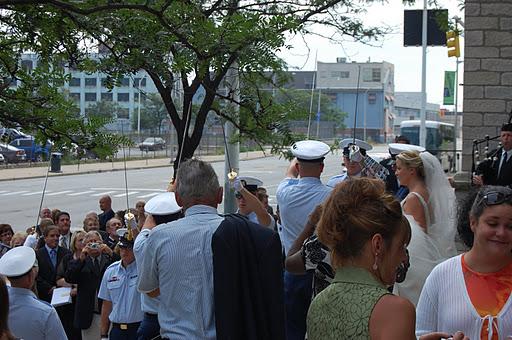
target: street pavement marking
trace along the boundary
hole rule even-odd
[[[64,191],[56,192],[48,194],[45,195],[48,196],[53,196],[63,194],[69,193],[74,191],[70,190],[66,190]]]
[[[21,195],[23,196],[27,196],[38,195],[42,194],[42,191],[37,191],[35,192],[31,192],[23,194]],[[47,191],[47,193],[50,192],[52,191]]]
[[[70,196],[75,196],[82,195],[90,193],[94,193],[95,191],[90,190],[88,191],[79,192],[68,194],[66,195]]]
[[[108,191],[104,192],[96,194],[91,195],[91,196],[96,197],[106,195],[117,192],[115,191]]]
[[[0,194],[2,196],[16,195],[17,194],[27,193],[29,191],[24,190],[26,191],[7,192],[7,193]]]
[[[2,190],[4,191],[0,191],[0,195],[2,193],[6,193],[8,191]]]
[[[141,191],[150,191],[154,192],[159,191],[164,192],[167,190],[161,189],[157,189],[139,188],[135,188],[131,187],[128,189],[132,190]],[[91,190],[108,190],[123,191],[126,189],[123,187],[114,188],[98,187],[98,188],[92,187]],[[109,192],[113,192],[115,191],[111,191]],[[167,183],[169,182],[167,181],[166,181]]]
[[[155,192],[157,193],[152,193],[136,197],[139,198],[146,198],[158,195],[158,194],[162,194],[159,192]]]
[[[115,195],[112,197],[125,197],[126,195],[126,193],[122,193],[122,194]],[[131,191],[133,192],[128,192],[128,196],[133,194],[140,193],[137,191]]]

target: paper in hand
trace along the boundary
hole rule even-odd
[[[61,287],[53,289],[53,292],[51,301],[51,305],[55,307],[63,305],[72,303],[71,290],[73,289],[70,287]]]

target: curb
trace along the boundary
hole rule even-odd
[[[47,177],[54,177],[67,176],[80,175],[109,172],[124,171],[124,168],[115,168],[113,169],[104,169],[90,170],[82,172],[76,173],[50,173]],[[0,182],[9,181],[13,181],[31,179],[45,178],[47,175],[37,175],[33,176],[24,176],[13,178],[0,178]],[[150,169],[154,168],[173,167],[172,163],[162,165],[152,165],[132,167],[126,169],[127,171],[134,170]],[[273,155],[266,155],[250,156],[239,160],[242,160],[240,161],[258,159],[268,157]],[[214,160],[208,161],[208,163],[214,163],[223,162],[225,159]]]

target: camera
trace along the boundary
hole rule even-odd
[[[98,249],[100,248],[100,244],[98,243],[91,243],[90,245],[89,243],[89,248],[92,249]]]

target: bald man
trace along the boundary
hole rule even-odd
[[[103,212],[98,215],[100,227],[100,230],[105,231],[106,231],[106,225],[107,221],[108,221],[116,215],[112,209],[112,200],[110,196],[106,195],[100,198],[99,203],[100,210]]]

